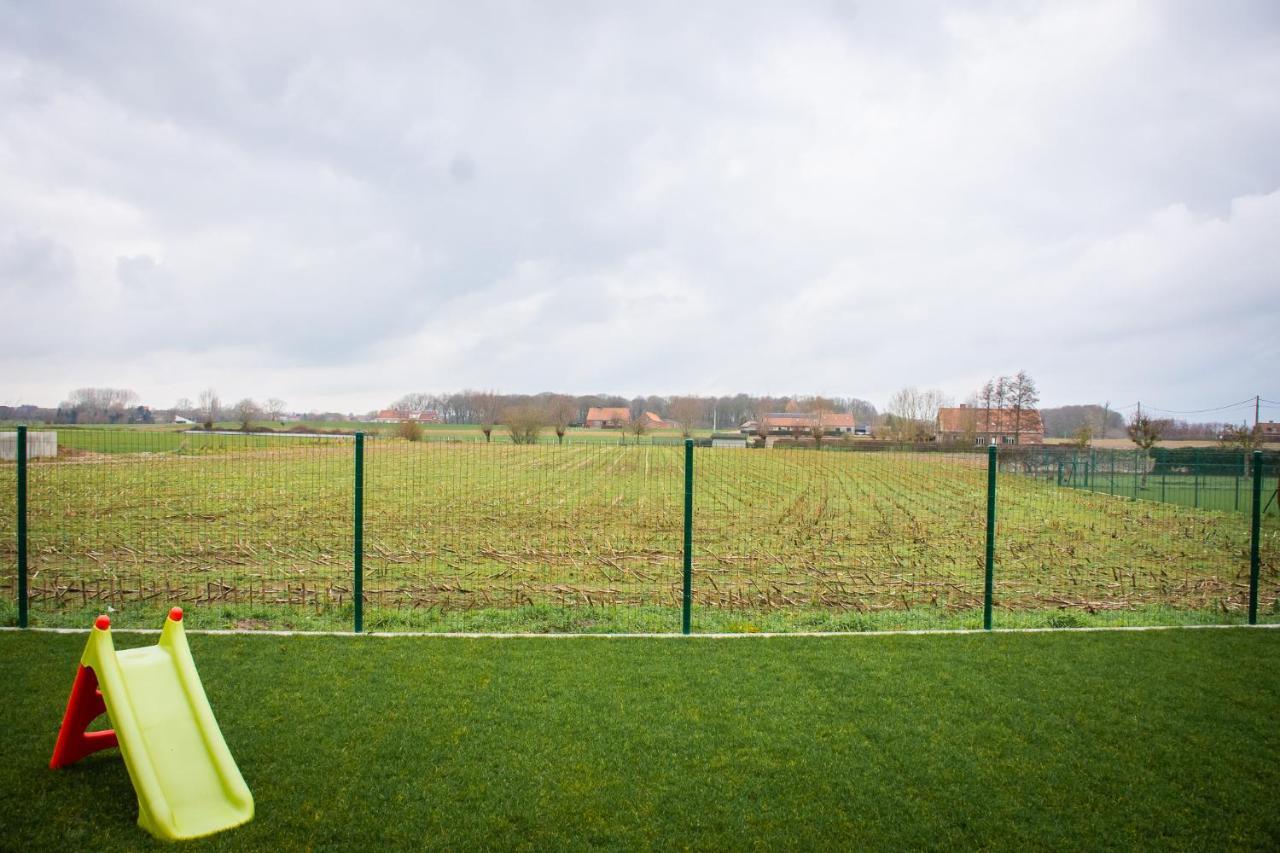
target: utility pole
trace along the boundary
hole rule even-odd
[[[1260,420],[1259,416],[1260,410],[1260,395],[1255,395],[1255,431],[1257,428]]]
[[[1136,419],[1139,420],[1141,419],[1141,402],[1138,400],[1137,405]]]

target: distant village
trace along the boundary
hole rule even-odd
[[[1118,411],[1106,403],[1039,408],[1039,390],[1028,374],[994,377],[957,405],[939,390],[904,388],[892,396],[883,410],[860,398],[809,396],[776,397],[741,394],[716,397],[688,396],[626,398],[606,395],[516,394],[469,390],[442,394],[412,393],[373,413],[296,412],[274,397],[261,403],[247,397],[226,405],[214,389],[204,389],[194,401],[184,398],[168,409],[152,409],[128,389],[78,388],[59,407],[0,406],[0,421],[51,424],[171,424],[197,429],[281,430],[349,432],[359,422],[406,427],[406,436],[433,427],[474,425],[488,438],[495,427],[514,428],[529,436],[549,429],[562,439],[569,429],[611,431],[633,436],[664,434],[695,435],[722,443],[762,445],[873,441],[978,445],[1039,445],[1051,440],[1086,444],[1095,439],[1132,437],[1136,427],[1144,440],[1196,440],[1229,443],[1263,443],[1280,441],[1280,423],[1255,419],[1255,424],[1195,423],[1144,415],[1140,403],[1135,411]]]

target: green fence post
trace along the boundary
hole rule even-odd
[[[1161,477],[1161,502],[1166,502],[1166,480],[1167,474],[1164,472],[1162,472]]]
[[[692,582],[692,540],[693,518],[693,470],[694,448],[692,439],[685,439],[685,445],[683,557],[682,633],[686,635],[691,634]]]
[[[1251,547],[1250,556],[1250,577],[1248,621],[1251,626],[1257,623],[1257,609],[1260,566],[1260,533],[1262,481],[1263,477],[1263,456],[1261,450],[1255,450],[1253,453],[1252,476]]]
[[[1115,450],[1112,450],[1110,455],[1109,476],[1109,495],[1114,496],[1115,492]]]
[[[353,589],[354,611],[354,631],[358,633],[363,631],[363,495],[364,473],[364,432],[358,431],[355,435],[354,507],[354,543],[353,562],[354,574]]]
[[[1057,464],[1057,486],[1062,488],[1063,482],[1063,477],[1064,469],[1063,460],[1059,457]]]
[[[18,426],[16,435],[17,519],[17,582],[18,628],[28,628],[27,524],[27,426]]]
[[[989,631],[992,627],[992,612],[995,542],[996,503],[997,447],[993,443],[988,448],[987,504],[984,601],[983,628]]]
[[[1240,507],[1239,505],[1240,501],[1240,478],[1237,474],[1234,479],[1235,480],[1234,495],[1234,505],[1235,511],[1239,511]]]

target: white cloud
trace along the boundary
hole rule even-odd
[[[652,5],[628,10],[379,5],[353,16],[345,5],[115,8],[44,4],[0,7],[0,335],[0,402],[57,402],[72,386],[129,385],[158,406],[215,384],[227,398],[280,396],[304,407],[370,409],[410,389],[474,386],[531,391],[834,393],[883,400],[902,384],[939,385],[959,397],[992,373],[1029,369],[1050,403],[1139,399],[1190,409],[1260,392],[1273,397],[1280,201],[1280,16],[1270,3],[1215,7],[1105,2],[1032,7],[940,4],[774,7]]]

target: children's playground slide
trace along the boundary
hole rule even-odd
[[[86,643],[50,765],[53,769],[66,766],[93,752],[118,745],[136,791],[139,807],[138,824],[158,838],[173,840],[201,837],[248,822],[254,815],[254,800],[230,753],[208,703],[188,645],[179,608],[171,610],[156,645],[115,652],[108,616],[99,617]],[[114,727],[111,731],[86,732],[87,725],[105,711]]]

